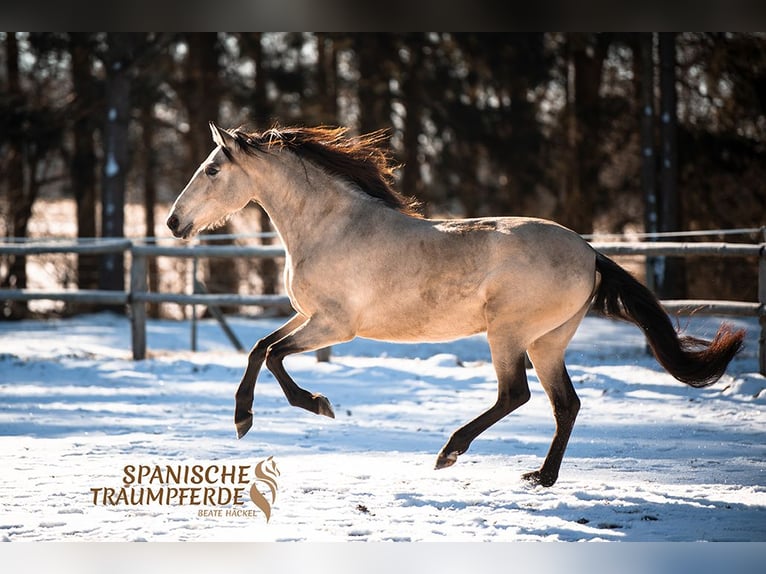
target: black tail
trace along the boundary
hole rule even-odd
[[[734,332],[728,324],[722,324],[712,342],[688,336],[679,336],[666,313],[653,293],[612,260],[597,252],[596,257],[596,268],[601,276],[601,282],[594,299],[594,310],[604,315],[632,322],[642,329],[657,360],[675,378],[693,387],[703,387],[713,384],[722,376],[728,364],[741,348],[745,334],[744,329]]]

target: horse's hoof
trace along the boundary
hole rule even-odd
[[[459,451],[453,451],[447,454],[440,453],[436,461],[435,470],[437,470],[449,467],[455,464],[457,460],[459,455]]]
[[[314,412],[317,414],[326,416],[334,419],[335,415],[332,407],[328,399],[320,394],[315,394],[311,397],[314,401],[314,405],[316,409]]]
[[[247,417],[239,421],[235,421],[235,425],[237,433],[237,438],[240,439],[249,431],[252,426],[253,420],[252,414],[249,414]]]
[[[539,470],[523,474],[522,479],[534,485],[539,485],[545,487],[549,487],[553,485],[557,480],[557,476],[544,475]]]

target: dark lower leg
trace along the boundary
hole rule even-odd
[[[252,406],[254,397],[254,390],[258,374],[265,358],[265,349],[259,348],[260,341],[252,350],[248,358],[248,364],[235,394],[235,415],[234,419],[238,438],[242,438],[249,430],[252,426],[253,416]]]
[[[290,405],[299,407],[314,413],[334,418],[334,412],[328,399],[320,394],[310,392],[298,386],[286,371],[283,365],[283,360],[284,356],[274,355],[270,352],[267,359],[267,364],[270,371],[274,374],[282,389]]]
[[[498,383],[498,399],[492,407],[462,427],[455,431],[438,455],[435,468],[439,469],[449,467],[457,461],[458,456],[466,452],[474,439],[491,426],[514,410],[528,401],[530,396],[524,366],[524,358],[522,354],[517,360],[514,366],[508,373],[504,373]]]
[[[298,386],[286,371],[283,365],[284,358],[289,355],[318,349],[349,340],[353,337],[353,331],[336,317],[331,319],[319,316],[314,316],[292,333],[271,345],[266,352],[266,364],[269,370],[273,373],[280,385],[288,401],[291,405],[300,407],[314,413],[334,418],[334,412],[327,398],[319,394],[309,392]]]
[[[557,386],[552,387],[547,384],[543,385],[551,402],[556,423],[556,428],[550,448],[540,469],[523,475],[525,480],[547,487],[551,486],[556,482],[565,451],[580,407],[580,402],[571,383],[568,373],[563,369],[559,377]]]
[[[548,333],[533,343],[527,350],[543,388],[551,404],[556,425],[556,429],[548,452],[540,469],[523,475],[523,478],[537,484],[548,487],[557,481],[563,457],[580,407],[580,403],[564,363],[565,351],[590,304],[587,300],[578,312],[558,328]]]
[[[238,438],[242,438],[251,428],[253,420],[252,406],[254,397],[254,390],[257,378],[265,358],[268,347],[283,338],[307,320],[304,316],[296,315],[284,325],[266,337],[260,340],[252,349],[248,358],[248,364],[235,394],[235,422]]]

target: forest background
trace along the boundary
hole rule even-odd
[[[422,201],[428,217],[524,215],[551,218],[583,234],[624,234],[629,238],[643,232],[763,227],[766,201],[766,33],[24,33],[0,32],[0,227],[5,237],[170,237],[163,225],[168,206],[212,147],[207,121],[259,130],[279,125],[346,125],[354,135],[384,128],[390,133],[390,152],[399,164],[397,187]],[[0,285],[25,288],[39,278],[66,288],[125,288],[124,261],[101,256],[43,256],[0,258]],[[664,284],[662,297],[757,300],[756,266],[730,258],[673,262],[674,275]],[[205,268],[208,290],[226,292],[278,292],[279,268],[273,261],[232,263],[210,259]],[[154,291],[176,285],[188,272],[186,261],[153,261],[149,282]],[[253,204],[221,231],[246,234],[270,229],[266,216]],[[13,319],[41,312],[23,302],[4,302],[0,318]],[[244,236],[231,241],[243,244],[272,240]],[[88,309],[70,305],[52,311],[70,313]],[[735,240],[762,241],[759,232]],[[153,314],[172,314],[168,308],[153,307]]]

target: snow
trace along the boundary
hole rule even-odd
[[[646,352],[642,334],[633,326],[588,316],[570,347],[566,360],[583,405],[556,485],[551,488],[529,486],[519,476],[540,466],[554,432],[550,407],[532,369],[528,372],[533,399],[480,436],[451,469],[433,470],[437,453],[455,429],[489,407],[497,390],[484,336],[444,344],[396,345],[359,339],[333,348],[331,363],[318,363],[312,354],[287,357],[285,366],[302,388],[328,396],[336,412],[334,421],[289,406],[273,376],[264,369],[256,386],[254,427],[239,441],[233,427],[233,395],[247,358],[232,349],[216,322],[199,322],[199,353],[189,352],[190,323],[162,319],[148,322],[148,360],[131,361],[129,320],[109,313],[67,319],[0,323],[0,498],[0,541],[493,541],[766,541],[766,379],[757,373],[757,320],[731,321],[749,331],[746,346],[720,382],[706,389],[692,389],[670,378]],[[250,469],[270,456],[278,464],[277,489],[269,521],[248,499],[237,517],[199,513],[210,508],[185,504],[95,505],[91,488],[122,488],[125,465],[238,465]],[[250,344],[281,324],[277,320],[240,317],[230,321],[239,338]],[[694,318],[682,323],[696,336],[712,336],[720,318]]]

